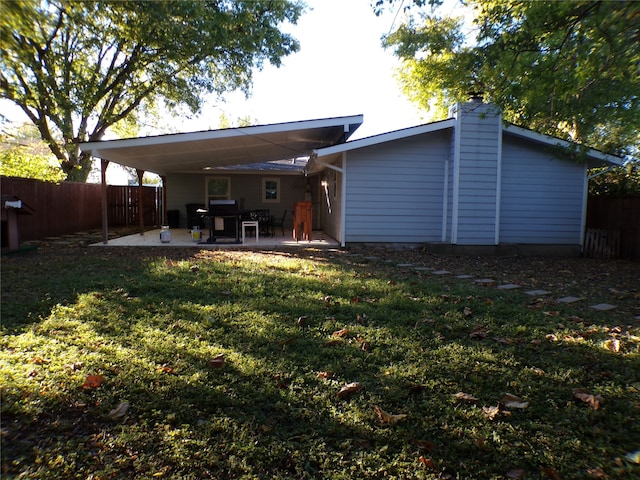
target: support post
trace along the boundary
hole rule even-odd
[[[109,164],[109,160],[101,159],[101,186],[102,228],[103,244],[108,244],[108,197],[107,192],[106,171]]]
[[[144,170],[136,169],[138,180],[138,204],[139,226],[139,231],[140,235],[144,235],[144,211],[143,194],[143,190],[142,190]]]
[[[162,184],[162,220],[161,225],[169,225],[168,219],[167,212],[167,181],[166,176],[160,176]]]

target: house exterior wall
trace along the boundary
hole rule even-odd
[[[450,131],[439,131],[348,152],[346,164],[345,242],[372,242],[417,243],[441,240],[446,157],[450,154]]]
[[[503,133],[503,160],[500,235],[500,243],[575,245],[581,244],[582,228],[582,216],[586,171],[586,166],[567,160],[562,160],[542,147]]]
[[[199,203],[206,204],[206,179],[213,176],[230,177],[230,198],[236,200],[241,208],[252,210],[257,209],[268,209],[276,218],[280,218],[286,208],[285,228],[290,228],[292,224],[292,209],[295,202],[304,200],[305,186],[305,178],[301,175],[274,175],[269,172],[262,174],[242,174],[224,173],[213,175],[185,174],[175,174],[167,175],[167,210],[176,210],[180,212],[180,228],[187,228],[186,203]],[[278,203],[262,202],[262,178],[280,178],[281,199]]]
[[[322,218],[321,226],[325,233],[335,239],[341,240],[341,224],[342,212],[344,207],[343,192],[344,175],[340,172],[330,169],[325,169],[322,174],[320,188],[321,203],[320,207]],[[341,170],[344,166],[347,154],[343,153],[338,161],[332,163]],[[326,182],[327,187],[326,191],[321,182]]]
[[[451,242],[460,245],[496,245],[496,227],[499,221],[498,189],[500,172],[500,143],[502,128],[501,116],[493,106],[477,102],[456,105],[455,115],[457,119],[455,137],[456,148],[454,156],[453,175]]]

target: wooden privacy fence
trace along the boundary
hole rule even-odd
[[[14,177],[0,177],[0,190],[3,195],[14,195],[34,210],[33,215],[19,215],[18,226],[21,241],[26,241],[102,228],[101,184],[66,182],[58,184]],[[107,186],[108,206],[108,222],[110,227],[116,227],[139,224],[138,186]],[[157,187],[143,186],[144,222],[145,226],[155,226],[160,224],[162,208],[162,189]]]
[[[625,195],[623,196],[591,196],[588,200],[585,239],[585,255],[590,257],[613,258],[640,258],[640,195]]]

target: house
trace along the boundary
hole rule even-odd
[[[494,106],[477,101],[454,105],[449,119],[347,142],[362,121],[362,116],[347,117],[156,137],[91,143],[81,146],[98,157],[161,174],[167,190],[167,209],[178,209],[189,203],[205,203],[209,198],[236,199],[247,209],[270,208],[276,216],[310,194],[313,200],[314,226],[340,241],[343,246],[354,243],[428,245],[436,251],[494,251],[498,249],[579,252],[584,236],[589,166],[621,165],[620,158],[589,149],[577,162],[571,151],[572,144],[503,122],[500,112]]]

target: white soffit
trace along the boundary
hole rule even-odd
[[[456,120],[452,118],[441,121],[425,124],[385,133],[364,138],[328,147],[315,149],[313,152],[317,157],[324,157],[347,151],[376,145],[427,133],[438,131],[454,127]]]
[[[217,167],[252,164],[309,156],[314,149],[334,145],[347,140],[363,122],[363,115],[350,116],[216,130],[84,143],[80,145],[82,151],[91,152],[92,156],[127,166],[163,175],[170,173],[201,173]]]

